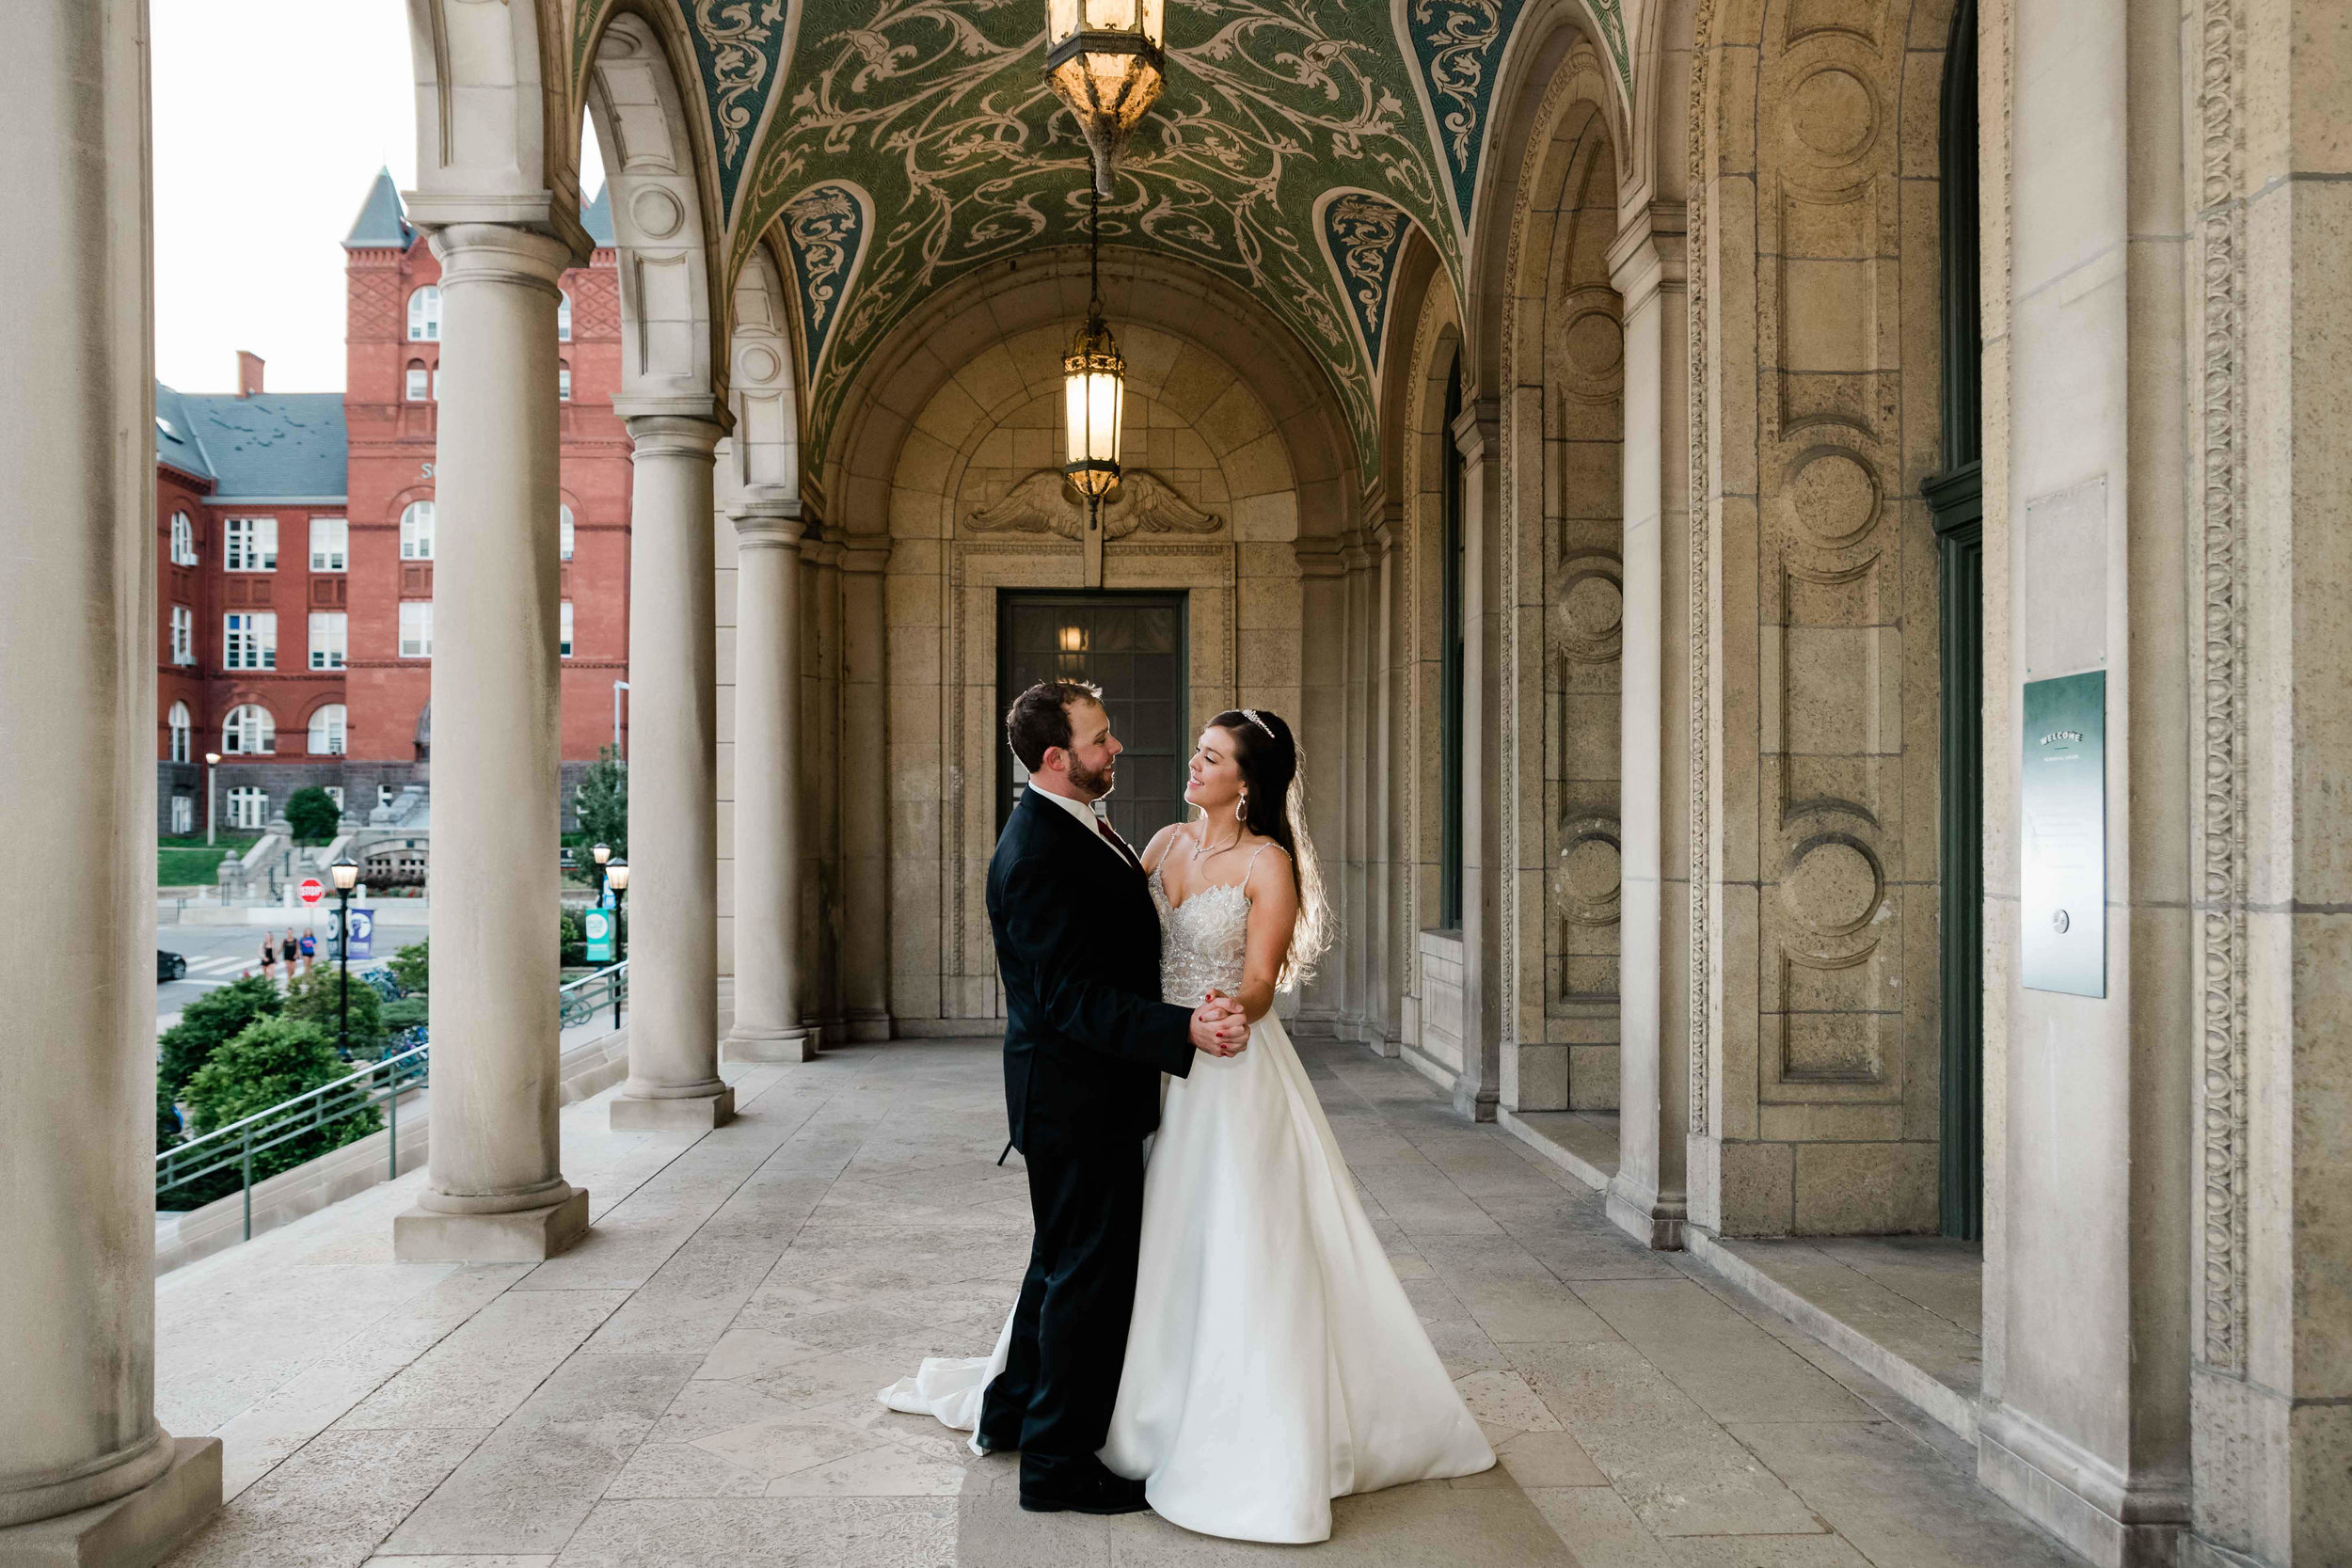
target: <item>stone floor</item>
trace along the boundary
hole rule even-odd
[[[222,1436],[233,1500],[174,1564],[521,1568],[767,1564],[1088,1568],[1216,1565],[1297,1552],[1336,1563],[1566,1568],[1908,1568],[1916,1564],[2054,1568],[2075,1560],[1973,1483],[1970,1452],[1857,1369],[1684,1259],[1642,1251],[1603,1221],[1596,1196],[1506,1132],[1465,1125],[1410,1071],[1348,1047],[1308,1042],[1303,1053],[1373,1213],[1432,1336],[1504,1459],[1490,1475],[1342,1500],[1327,1545],[1261,1548],[1189,1535],[1147,1514],[1107,1521],[1020,1513],[1009,1458],[975,1459],[935,1423],[882,1410],[872,1395],[926,1354],[984,1354],[1022,1270],[1029,1227],[1019,1161],[993,1165],[1004,1125],[994,1042],[904,1042],[845,1049],[807,1066],[729,1068],[741,1111],[731,1126],[701,1136],[610,1132],[600,1096],[564,1111],[565,1170],[591,1190],[596,1228],[566,1256],[538,1266],[395,1265],[389,1223],[421,1179],[408,1176],[166,1277],[158,1285],[160,1415],[174,1432]]]

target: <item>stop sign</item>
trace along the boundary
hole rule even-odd
[[[317,879],[310,878],[303,880],[299,885],[297,891],[302,903],[306,905],[316,905],[322,901],[325,892],[324,884]]]

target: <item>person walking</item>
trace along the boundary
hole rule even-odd
[[[295,933],[292,927],[285,930],[279,955],[285,969],[287,986],[291,988],[296,975],[296,963],[299,948]]]
[[[306,929],[299,937],[299,950],[303,974],[308,975],[315,967],[317,948],[316,937],[312,931]]]
[[[265,930],[261,942],[260,967],[262,977],[276,983],[277,942]]]

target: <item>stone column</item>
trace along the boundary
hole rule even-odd
[[[718,1074],[716,898],[716,736],[713,499],[715,448],[723,432],[706,408],[701,415],[624,412],[633,445],[630,622],[632,739],[628,925],[631,1003],[628,1080],[610,1106],[614,1129],[710,1129],[731,1119],[735,1097]]]
[[[0,243],[0,269],[19,294],[8,333],[14,372],[0,384],[0,409],[21,454],[0,471],[0,810],[22,825],[0,892],[8,958],[0,968],[0,1006],[10,1023],[1,1046],[0,1165],[9,1196],[0,1212],[0,1562],[153,1563],[221,1505],[220,1443],[172,1437],[156,1423],[153,1394],[153,1026],[147,974],[153,937],[155,725],[153,420],[145,195],[148,163],[142,0],[37,0],[13,13],[16,56],[0,114],[11,155],[0,179],[14,220]],[[55,918],[58,889],[83,890],[75,919]]]
[[[730,1060],[805,1062],[817,1058],[818,1036],[803,1023],[801,983],[801,909],[803,857],[800,789],[800,501],[775,486],[751,488],[729,508],[739,541],[735,760],[736,1014],[725,1050]]]
[[[1449,432],[1463,460],[1464,639],[1462,709],[1466,727],[1462,760],[1463,1063],[1453,1092],[1455,1111],[1478,1122],[1495,1121],[1500,1102],[1503,1039],[1510,1027],[1502,994],[1502,903],[1509,883],[1502,862],[1502,791],[1505,787],[1501,739],[1504,689],[1499,400],[1489,396],[1470,401]]]
[[[576,260],[564,242],[503,225],[453,224],[431,240],[443,269],[433,667],[431,1089],[434,1118],[429,1177],[417,1206],[395,1217],[395,1256],[402,1260],[532,1260],[556,1255],[586,1231],[588,1197],[560,1173],[558,957],[548,931],[559,897],[560,739],[558,725],[559,517],[556,309],[561,273]]]
[[[872,787],[845,786],[841,793],[842,867],[846,910],[842,968],[849,1037],[855,1041],[887,1040],[892,1035],[889,997],[887,780],[885,705],[883,573],[889,551],[866,548],[846,551],[842,562],[842,737],[840,764],[848,780],[866,780]]]
[[[1688,776],[1689,589],[1687,323],[1683,240],[1677,209],[1640,213],[1611,249],[1611,280],[1623,301],[1625,402],[1622,665],[1621,1102],[1619,1169],[1606,1199],[1612,1220],[1653,1247],[1678,1248],[1687,1213],[1689,990]]]

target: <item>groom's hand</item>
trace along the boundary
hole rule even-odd
[[[1238,1002],[1211,990],[1192,1017],[1191,1038],[1197,1049],[1218,1057],[1230,1057],[1246,1049],[1249,1025]]]

